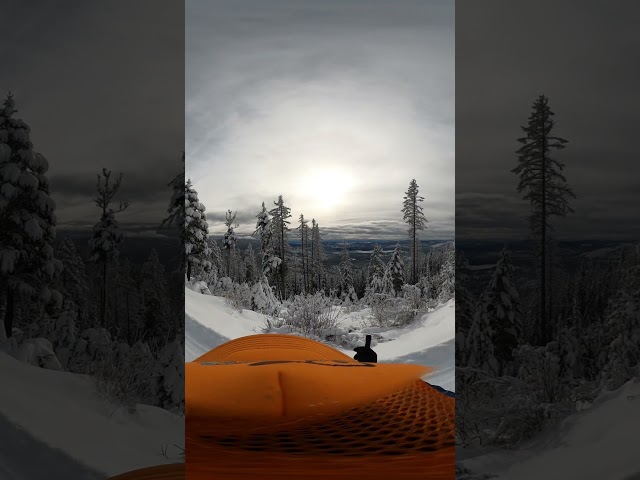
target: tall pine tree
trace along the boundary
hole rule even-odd
[[[542,95],[533,103],[533,110],[529,118],[527,126],[521,127],[525,135],[517,140],[523,145],[517,152],[520,164],[511,171],[520,177],[517,192],[524,193],[524,199],[529,200],[531,207],[530,227],[533,235],[537,240],[537,252],[539,271],[539,289],[540,301],[537,334],[539,343],[545,344],[550,338],[548,311],[547,240],[548,231],[551,227],[549,221],[552,216],[563,217],[573,211],[569,204],[569,198],[575,198],[574,192],[569,187],[563,173],[564,165],[552,156],[552,150],[558,151],[565,148],[566,140],[553,134],[555,123],[553,119],[554,114],[548,106],[548,98]]]
[[[419,204],[425,199],[417,194],[419,193],[417,181],[413,178],[405,195],[402,211],[404,215],[403,219],[409,226],[408,230],[411,250],[411,283],[416,284],[418,280],[418,260],[420,248],[419,242],[418,231],[426,228],[427,221],[423,213],[422,208]]]
[[[286,260],[289,247],[288,243],[289,219],[291,217],[290,210],[284,203],[283,197],[281,194],[274,203],[275,207],[269,213],[272,217],[273,230],[272,230],[275,241],[277,245],[279,257],[281,261],[279,265],[280,283],[280,298],[284,300],[287,296],[286,285],[286,277],[287,269]]]
[[[101,289],[101,325],[106,328],[107,324],[106,320],[108,291],[108,266],[117,259],[119,252],[119,246],[123,240],[123,236],[119,229],[119,225],[115,218],[116,214],[122,212],[130,205],[126,202],[120,201],[118,207],[114,210],[111,206],[115,196],[120,189],[123,176],[122,172],[111,184],[111,172],[104,167],[101,175],[97,174],[97,195],[93,202],[101,211],[100,220],[93,226],[93,235],[89,243],[92,255],[91,259],[101,265],[102,278]]]

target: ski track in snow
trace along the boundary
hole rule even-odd
[[[430,366],[436,370],[422,378],[428,382],[442,387],[450,391],[455,391],[455,302],[451,300],[433,311],[428,313],[408,327],[397,329],[364,328],[362,334],[375,331],[383,338],[373,349],[377,353],[379,362],[412,363]],[[222,297],[199,294],[185,287],[185,360],[191,361],[215,347],[229,340],[262,332],[262,328],[266,323],[266,316],[249,310],[238,311],[227,305]],[[342,328],[354,323],[360,312],[349,314],[341,314],[339,321]],[[335,348],[352,357],[355,352],[339,347]]]

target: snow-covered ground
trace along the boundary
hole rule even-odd
[[[5,480],[49,480],[53,478],[102,479],[127,471],[157,464],[179,462],[184,448],[184,417],[151,406],[139,405],[133,411],[115,405],[99,395],[93,379],[88,376],[39,368],[18,361],[0,350],[0,369],[2,381],[2,392],[0,396],[0,479]]]
[[[538,480],[542,478],[568,480],[640,480],[640,378],[627,383],[618,390],[601,395],[591,407],[566,419],[560,425],[545,432],[518,450],[512,451],[475,451],[464,449],[456,449],[456,460],[475,474],[492,474],[491,478],[497,480]]]
[[[423,378],[427,381],[451,391],[455,391],[455,301],[451,300],[433,311],[428,313],[408,327],[400,329],[367,328],[365,325],[370,314],[368,309],[350,313],[341,312],[338,320],[340,328],[352,330],[354,336],[372,333],[378,341],[371,346],[377,354],[379,362],[414,363],[431,366],[436,370]],[[259,313],[248,310],[238,311],[226,304],[224,298],[201,294],[185,288],[185,353],[186,361],[190,361],[205,353],[211,349],[229,340],[262,332],[268,317]],[[337,348],[353,358],[354,351]]]

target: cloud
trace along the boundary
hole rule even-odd
[[[566,165],[564,173],[578,197],[572,204],[576,213],[557,223],[557,236],[569,238],[637,237],[635,206],[640,192],[634,184],[638,175],[635,118],[640,107],[640,97],[637,93],[638,64],[629,60],[640,45],[636,22],[637,6],[632,3],[603,3],[590,0],[577,5],[546,0],[535,3],[490,0],[486,2],[461,1],[456,4],[456,235],[499,238],[527,235],[527,204],[518,200],[517,178],[511,171],[517,164],[517,139],[521,134],[520,126],[525,125],[535,98],[543,93],[549,97],[550,107],[555,112],[556,134],[569,140],[568,147],[556,156]],[[545,34],[539,34],[541,24]]]
[[[59,224],[71,227],[79,217],[85,225],[96,212],[91,200],[95,193],[96,174],[106,166],[115,173],[124,172],[122,196],[132,202],[131,210],[119,217],[123,226],[145,225],[152,218],[162,218],[171,194],[165,185],[182,169],[181,156],[184,144],[184,5],[168,0],[142,0],[126,6],[126,15],[108,0],[84,1],[70,0],[59,6],[43,0],[35,0],[26,4],[6,1],[0,8],[0,23],[5,47],[0,54],[0,60],[5,67],[0,74],[0,96],[12,91],[17,104],[18,114],[30,127],[34,148],[48,159],[52,195],[57,204]]]
[[[454,160],[453,5],[445,2],[402,2],[402,8],[375,1],[366,7],[360,2],[273,2],[267,10],[261,2],[219,3],[213,8],[209,2],[191,1],[187,4],[186,169],[209,212],[238,211],[239,218],[251,219],[252,224],[263,200],[269,209],[279,194],[284,196],[295,220],[301,213],[330,227],[346,226],[349,220],[393,219],[401,216],[402,198],[411,179],[415,177],[434,208],[434,220],[452,218],[454,202]]]

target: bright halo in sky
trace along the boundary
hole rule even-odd
[[[304,182],[302,182],[305,186],[304,193],[315,208],[326,210],[334,208],[343,204],[351,190],[354,184],[354,178],[347,170],[340,168],[328,168],[308,171],[304,175]]]

